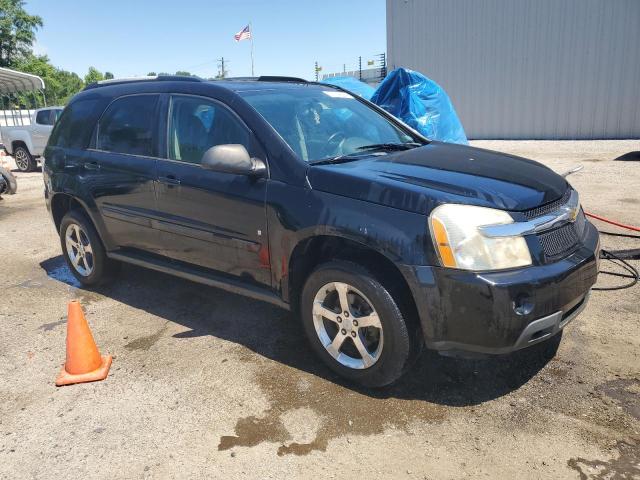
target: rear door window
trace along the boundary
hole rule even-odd
[[[120,98],[111,103],[103,115],[98,124],[96,139],[96,149],[110,152],[146,156],[156,156],[156,138],[157,114],[159,95],[133,95]]]

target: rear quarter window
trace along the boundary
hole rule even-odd
[[[85,99],[80,99],[69,104],[63,111],[59,119],[56,123],[49,140],[49,146],[65,148],[73,148],[82,149],[87,147],[90,141],[96,122],[109,100],[104,98],[89,98]]]

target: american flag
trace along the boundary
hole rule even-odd
[[[251,39],[251,36],[250,25],[245,26],[241,31],[234,35],[236,42],[238,42],[242,40]]]

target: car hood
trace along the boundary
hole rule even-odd
[[[425,146],[405,151],[373,155],[347,163],[310,166],[308,173],[309,183],[313,189],[419,213],[429,214],[432,209],[443,203],[461,203],[513,211],[527,210],[558,199],[563,195],[568,187],[566,180],[548,168],[532,160],[483,149],[434,141]]]

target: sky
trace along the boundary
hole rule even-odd
[[[363,67],[378,54],[386,51],[385,0],[127,0],[90,1],[70,0],[26,0],[26,11],[42,16],[44,26],[37,32],[36,53],[48,55],[55,66],[84,76],[91,65],[102,71],[110,71],[117,77],[139,76],[152,72],[172,72],[185,70],[203,77],[214,77],[218,70],[217,59],[224,57],[229,76],[247,76],[251,74],[250,41],[235,42],[233,36],[251,21],[254,35],[254,62],[256,75],[286,75],[312,79],[314,75],[314,62],[318,61],[323,73],[341,72],[345,63],[347,70],[357,70],[358,56],[363,56]]]

